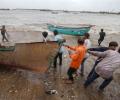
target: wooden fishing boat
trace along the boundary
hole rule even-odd
[[[76,26],[72,27],[74,26],[62,26],[64,25],[59,26],[50,24],[47,24],[48,29],[53,32],[55,30],[56,30],[61,34],[69,35],[82,36],[86,33],[89,32],[89,31],[92,26],[93,25],[88,25]]]
[[[15,45],[15,49],[10,51],[6,50],[8,51],[0,51],[0,66],[4,66],[16,68],[20,68],[34,71],[41,72],[45,72],[49,66],[50,59],[54,56],[58,49],[58,47],[57,43],[53,42],[49,42],[45,43],[41,42],[36,42],[34,43],[19,43]]]

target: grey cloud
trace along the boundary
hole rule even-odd
[[[106,11],[113,11],[111,10],[119,11],[120,9],[120,0],[0,0],[0,8],[29,8],[33,9],[33,8],[37,9],[41,8],[40,9],[42,8],[46,9],[44,8],[49,9],[60,9],[75,10],[89,10],[100,11],[100,10],[104,11],[108,10]]]

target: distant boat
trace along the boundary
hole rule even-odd
[[[53,32],[55,30],[56,30],[61,34],[69,35],[82,36],[86,33],[89,32],[89,31],[92,26],[93,25],[89,25],[75,26],[66,26],[64,25],[60,26],[49,24],[47,24],[48,29]]]
[[[54,14],[58,14],[58,12],[53,11],[50,13]]]

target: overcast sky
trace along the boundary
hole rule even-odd
[[[48,9],[63,10],[71,10],[80,11],[84,10],[89,11],[87,10],[92,11],[120,11],[120,0],[0,0],[0,8],[23,8],[38,9]]]

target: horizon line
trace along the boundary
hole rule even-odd
[[[108,11],[104,10],[103,12],[103,10],[99,11],[85,10],[81,10],[77,11],[79,10],[75,11],[77,10],[73,10],[59,9],[54,9],[40,8],[0,8],[0,10],[34,10],[47,11],[59,11],[72,12],[86,12],[91,13],[89,12],[94,13],[120,13],[120,11]]]

